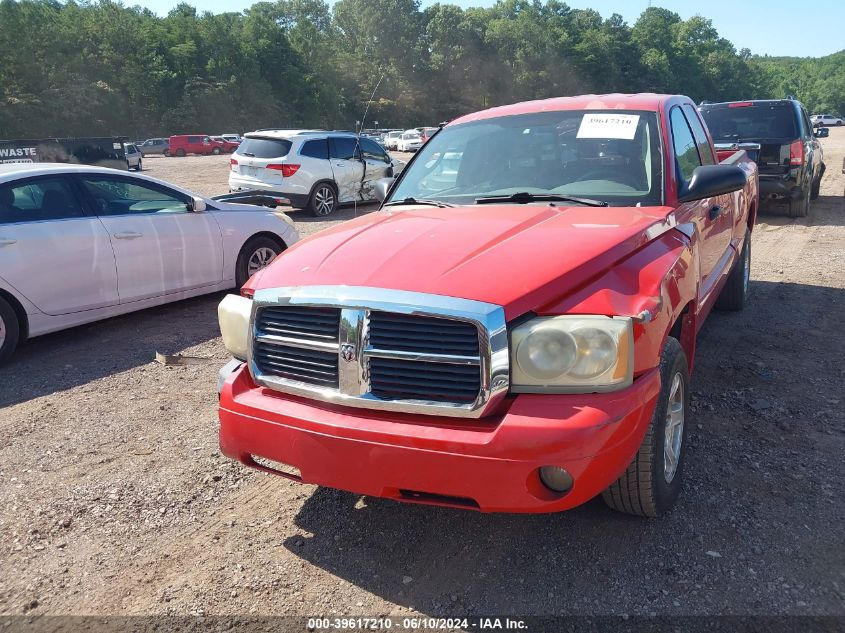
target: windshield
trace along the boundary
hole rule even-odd
[[[785,103],[775,105],[760,105],[722,106],[714,108],[702,107],[701,112],[715,142],[737,142],[745,140],[780,139],[797,139],[796,120],[793,108]]]
[[[454,204],[473,204],[478,197],[507,196],[517,193],[541,194],[590,198],[616,206],[657,205],[662,203],[662,163],[656,117],[653,112],[612,110],[608,111],[560,111],[525,114],[486,119],[446,127],[425,144],[416,158],[406,169],[387,202],[410,198],[439,201]]]

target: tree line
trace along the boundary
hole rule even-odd
[[[490,8],[463,8],[445,3],[421,8],[419,0],[339,0],[331,7],[323,0],[283,0],[256,3],[242,13],[210,14],[181,3],[165,17],[110,1],[0,0],[0,138],[101,135],[153,136],[180,133],[247,131],[264,127],[311,127],[352,129],[360,121],[377,84],[366,122],[384,127],[431,125],[477,109],[522,100],[594,92],[672,92],[712,101],[794,95],[815,112],[845,113],[845,51],[821,59],[758,57],[719,36],[711,21],[698,15],[687,20],[668,10],[651,6],[630,26],[617,14],[604,18],[594,10],[573,9],[558,0],[500,0]]]

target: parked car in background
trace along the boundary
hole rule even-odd
[[[66,163],[92,165],[123,170],[126,166],[125,145],[128,141],[125,137],[64,137],[58,138],[24,139],[0,139],[0,163]]]
[[[423,144],[427,142],[430,137],[437,132],[439,128],[435,127],[425,127],[419,129],[420,137]]]
[[[399,141],[403,133],[401,130],[394,130],[388,132],[385,137],[384,144],[385,148],[389,150],[396,150]]]
[[[238,147],[240,145],[240,141],[236,142],[227,140],[222,136],[211,136],[210,138],[212,142],[218,143],[221,145],[222,153],[231,153],[235,151]]]
[[[173,156],[182,157],[188,154],[208,155],[213,154],[217,155],[223,153],[223,143],[212,141],[208,135],[174,135],[169,138],[169,156]]]
[[[166,138],[150,138],[137,145],[143,156],[157,154],[167,155],[170,141]]]
[[[242,139],[241,134],[229,133],[227,134],[223,134],[219,135],[225,140],[231,143],[240,143]]]
[[[376,180],[393,175],[394,171],[393,161],[384,149],[372,139],[357,136],[353,133],[304,130],[264,130],[246,134],[240,146],[232,156],[229,183],[230,192],[260,190],[273,192],[290,199],[294,207],[307,209],[315,216],[329,215],[341,204],[375,199],[373,185]]]
[[[822,149],[805,108],[795,99],[782,99],[716,103],[706,103],[699,108],[718,148],[722,146],[729,148],[734,144],[751,142],[760,144],[759,154],[756,158],[759,170],[761,204],[786,204],[791,218],[808,216],[811,200],[818,197],[821,181],[825,168]]]
[[[419,134],[416,130],[408,130],[402,134],[397,143],[396,151],[405,152],[415,152],[422,147],[423,142]]]
[[[8,359],[20,340],[163,303],[241,286],[250,276],[299,239],[288,216],[261,207],[215,201],[155,179],[111,169],[65,164],[0,164],[0,361]]]
[[[824,114],[811,115],[811,121],[814,126],[839,126],[843,125],[843,118]]]
[[[142,154],[136,145],[131,143],[125,145],[125,150],[127,169],[131,170],[134,169],[138,171],[142,171]]]
[[[600,494],[616,511],[656,517],[671,509],[683,487],[687,430],[695,426],[690,405],[690,381],[697,336],[713,307],[740,311],[746,300],[757,195],[757,168],[742,150],[717,163],[712,142],[693,104],[687,97],[647,94],[558,98],[499,107],[454,120],[431,139],[390,189],[382,209],[314,235],[280,257],[218,308],[224,343],[235,358],[220,373],[220,451],[246,465],[302,482],[402,501],[494,512],[555,512],[577,506]],[[442,178],[441,161],[449,156],[451,183]],[[391,182],[382,181],[377,188],[382,196]]]

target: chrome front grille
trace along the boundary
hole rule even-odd
[[[370,358],[370,374],[371,392],[376,396],[385,400],[412,399],[469,404],[475,400],[481,387],[479,364],[465,365],[419,361],[398,360],[383,358]]]
[[[459,355],[479,357],[478,327],[471,323],[427,316],[419,316],[382,312],[371,312],[369,344],[376,348],[416,352]]]
[[[255,293],[253,312],[253,333],[249,362],[256,383],[281,391],[346,405],[426,414],[480,417],[508,390],[507,336],[502,308],[491,304],[427,294],[366,288],[320,286],[316,287],[265,290]]]

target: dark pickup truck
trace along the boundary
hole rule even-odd
[[[825,169],[822,148],[817,139],[828,135],[827,130],[814,132],[808,112],[799,101],[792,99],[704,103],[699,109],[711,133],[717,151],[735,151],[743,148],[758,165],[760,199],[761,205],[787,204],[790,217],[808,216],[811,199],[818,198],[821,179]]]

